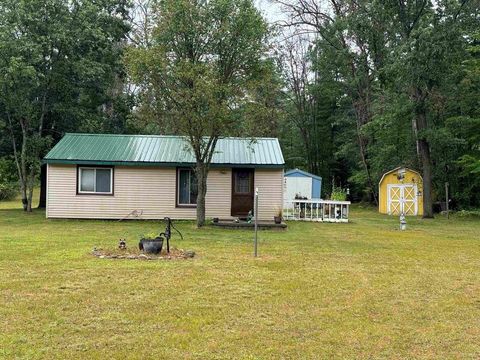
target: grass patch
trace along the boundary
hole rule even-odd
[[[111,221],[46,220],[43,211],[24,214],[18,202],[1,202],[0,210],[0,358],[99,358],[167,358],[178,359],[235,358],[258,359],[301,358],[479,358],[480,352],[480,220],[464,218],[425,220],[408,218],[408,232],[398,232],[398,218],[380,215],[370,208],[353,207],[349,224],[289,223],[288,232],[260,231],[259,258],[253,259],[252,232],[225,230],[209,227],[197,231],[192,222],[177,222],[177,226],[184,236],[183,242],[174,234],[172,246],[196,251],[196,258],[186,261],[135,261],[95,258],[90,253],[94,246],[106,248],[115,246],[120,238],[127,238],[127,246],[136,246],[140,234],[163,230],[163,223],[150,221],[115,222]]]

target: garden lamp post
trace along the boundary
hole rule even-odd
[[[404,211],[405,207],[404,188],[402,185],[399,195],[400,196],[399,203],[400,209],[399,222],[400,224],[399,229],[402,231],[406,230],[407,226],[406,217]],[[403,186],[405,176],[405,172],[406,172],[404,168],[398,170],[397,174],[397,178]]]
[[[406,230],[406,224],[407,226],[406,219],[406,218],[403,212],[401,212],[400,217],[400,230],[402,231]]]
[[[257,236],[258,230],[258,188],[255,188],[254,203],[254,257],[258,257],[258,240]]]

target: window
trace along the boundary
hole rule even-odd
[[[113,194],[113,168],[103,168],[83,167],[79,167],[78,172],[78,194]]]
[[[251,176],[251,172],[245,171],[239,171],[235,173],[236,178],[235,179],[235,193],[240,194],[249,194],[251,191],[251,186],[250,182]]]
[[[177,205],[184,206],[195,206],[197,202],[197,196],[198,192],[197,181],[194,171],[191,169],[178,169],[177,176]]]

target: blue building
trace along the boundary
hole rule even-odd
[[[291,200],[297,196],[305,197],[310,200],[315,199],[321,199],[321,194],[322,178],[318,176],[299,169],[291,169],[293,170],[286,171],[284,175],[284,200]]]

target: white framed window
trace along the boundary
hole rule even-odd
[[[78,194],[88,194],[109,195],[113,195],[113,168],[109,167],[79,167],[77,176],[78,180],[78,184],[77,191]]]
[[[198,190],[197,181],[194,170],[186,168],[178,168],[177,171],[177,206],[190,206],[194,207],[197,203],[197,198]]]

